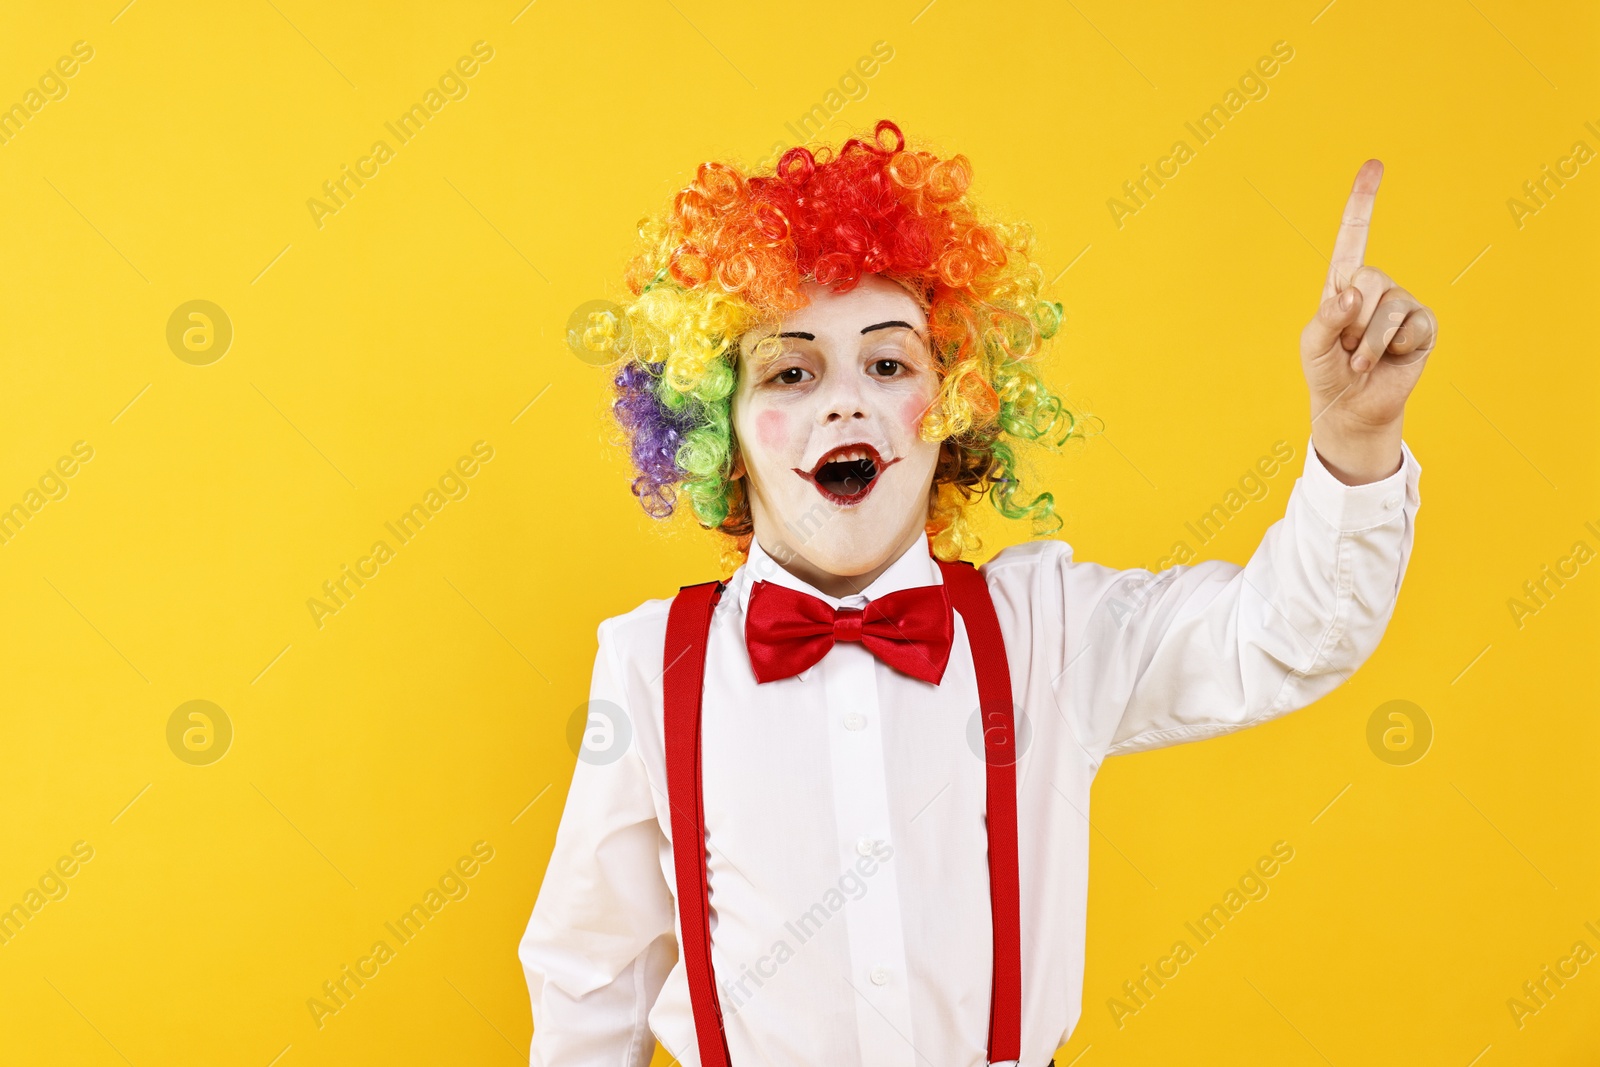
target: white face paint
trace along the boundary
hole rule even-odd
[[[755,536],[763,548],[790,571],[830,595],[844,595],[864,587],[913,543],[925,528],[931,486],[941,444],[922,440],[918,427],[940,386],[928,343],[927,319],[916,300],[900,285],[879,275],[867,275],[847,294],[834,294],[827,287],[805,283],[808,306],[745,333],[740,340],[739,383],[732,401],[732,419],[739,455],[733,474],[746,478]]]

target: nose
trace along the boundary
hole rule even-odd
[[[828,375],[829,381],[818,412],[819,422],[825,425],[852,419],[865,419],[868,414],[864,399],[859,375],[846,373]]]

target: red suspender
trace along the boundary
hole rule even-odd
[[[970,563],[938,561],[954,608],[963,618],[977,675],[985,750],[989,855],[994,958],[988,1061],[993,1064],[1020,1059],[1021,982],[1020,899],[1017,819],[1016,752],[1012,695],[1007,656],[998,620],[983,577]]]
[[[665,755],[683,958],[689,989],[702,1067],[731,1067],[712,967],[703,801],[700,759],[701,706],[708,628],[725,583],[711,582],[682,587],[670,608],[665,645],[664,698]],[[954,608],[963,616],[976,669],[986,753],[986,794],[994,957],[988,1063],[1016,1061],[1020,1054],[1021,979],[1015,747],[1012,694],[1003,639],[985,581],[972,564],[938,562]]]
[[[664,744],[681,935],[681,950],[690,991],[694,1022],[702,1067],[731,1067],[712,968],[703,802],[700,759],[701,705],[708,628],[725,584],[712,582],[682,587],[670,607],[664,653]]]

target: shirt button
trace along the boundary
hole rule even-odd
[[[1383,500],[1383,506],[1387,509],[1392,510],[1399,506],[1399,496],[1391,494]]]
[[[890,976],[888,970],[882,967],[878,967],[873,969],[870,974],[870,979],[873,984],[881,986],[888,984]]]
[[[877,843],[875,840],[863,837],[857,843],[856,850],[860,856],[868,856],[874,853]]]
[[[846,715],[843,721],[846,728],[852,731],[858,731],[862,729],[866,726],[866,720],[865,716],[858,713],[851,713]]]

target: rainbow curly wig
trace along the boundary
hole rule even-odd
[[[924,440],[943,442],[928,505],[926,527],[935,556],[952,561],[979,545],[966,517],[969,505],[984,494],[1005,517],[1033,519],[1035,536],[1061,529],[1051,493],[1028,497],[1020,488],[1014,442],[1033,441],[1057,448],[1076,433],[1079,421],[1041,381],[1033,366],[1042,347],[1062,326],[1063,305],[1041,298],[1044,270],[1030,259],[1032,229],[991,218],[967,196],[972,170],[967,158],[908,149],[899,127],[880,120],[870,141],[852,138],[838,150],[800,146],[784,152],[774,169],[745,173],[724,162],[705,162],[667,210],[639,222],[640,249],[627,267],[624,280],[632,298],[615,312],[591,314],[579,343],[616,361],[611,408],[630,449],[636,473],[631,489],[651,516],[669,517],[681,492],[701,525],[728,535],[722,562],[730,568],[743,561],[754,531],[742,481],[730,478],[737,446],[730,419],[742,333],[807,303],[799,288],[805,280],[848,292],[864,274],[881,274],[903,285],[923,307],[941,387],[920,428]]]

